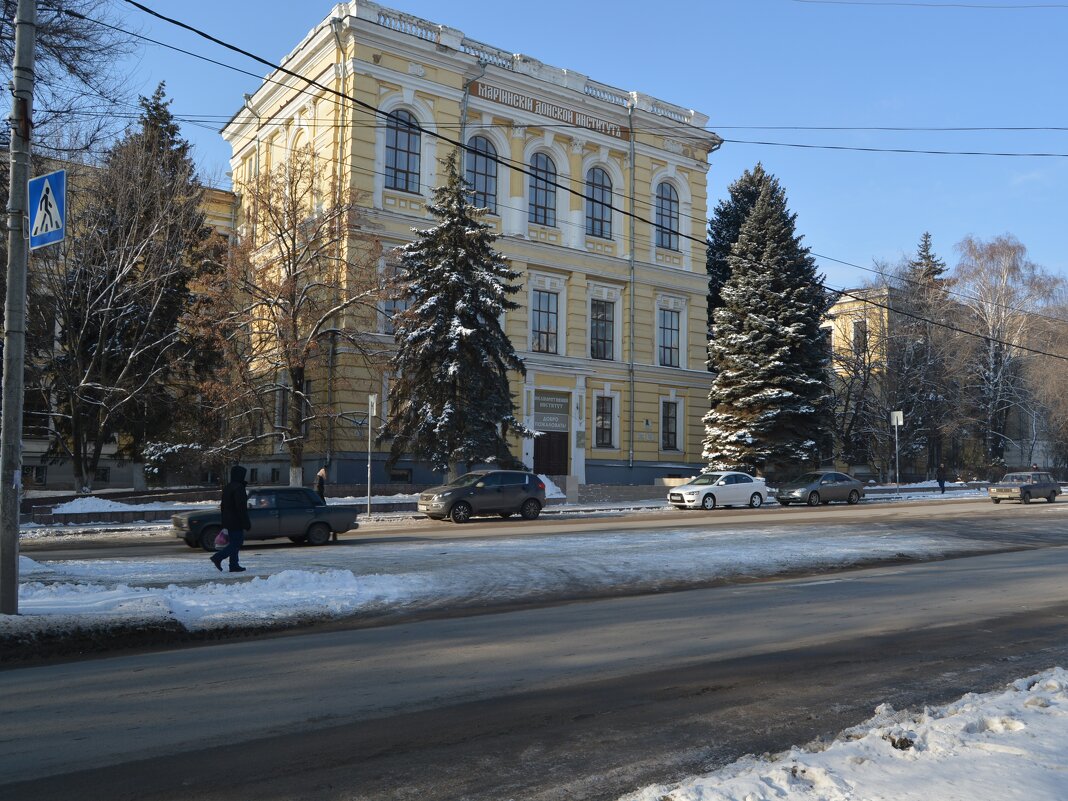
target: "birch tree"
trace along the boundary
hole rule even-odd
[[[1027,344],[1033,328],[1033,313],[1040,310],[1060,282],[1028,259],[1025,246],[1009,234],[986,241],[968,237],[959,244],[960,260],[953,274],[956,301],[961,310],[960,326],[978,336],[956,336],[956,342],[962,387],[967,394],[967,404],[963,409],[982,444],[983,468],[1003,466],[1005,448],[1010,436],[1007,426],[1010,411],[1015,408],[1027,409],[1033,402],[1024,379],[1024,367],[1029,357],[1018,346]]]

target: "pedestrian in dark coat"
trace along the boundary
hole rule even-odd
[[[946,469],[944,463],[940,464],[936,472],[936,480],[943,495],[945,491],[946,475]]]
[[[236,465],[231,468],[229,483],[223,488],[220,507],[222,525],[228,532],[229,542],[222,550],[217,552],[210,557],[216,568],[221,571],[223,560],[229,558],[229,572],[243,572],[247,569],[239,565],[238,555],[244,541],[245,532],[252,528],[248,512],[248,503],[245,478],[246,468]]]
[[[325,485],[327,477],[327,469],[326,465],[323,465],[316,475],[316,480],[315,489],[321,500],[325,503]]]

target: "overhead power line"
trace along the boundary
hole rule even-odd
[[[166,16],[134,0],[123,1],[169,24],[182,28],[223,47],[330,94],[353,103],[377,116],[388,117],[387,113],[370,104],[283,67],[178,20]],[[846,290],[827,287],[841,295],[949,330],[1034,354],[1067,361],[1068,357],[1000,340],[906,311],[894,308]],[[554,186],[568,193],[585,199],[586,195],[567,186],[549,181],[511,160],[491,158],[496,163],[513,168],[546,184]],[[463,143],[415,123],[410,126],[423,133],[453,145],[465,152],[473,150]],[[616,208],[610,204],[603,204],[622,215],[650,225],[655,225],[653,222],[632,212]],[[707,240],[690,236],[681,232],[676,232],[679,238],[707,246]]]
[[[1068,9],[1068,4],[1060,3],[997,4],[987,4],[952,2],[907,2],[903,0],[794,0],[794,2],[806,4],[864,6],[875,7],[884,6],[939,9],[950,8],[981,10],[1043,10]]]

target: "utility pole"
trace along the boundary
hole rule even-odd
[[[18,557],[19,509],[22,486],[22,432],[28,253],[27,224],[28,182],[30,175],[30,145],[32,125],[32,104],[35,80],[34,61],[36,0],[18,0],[15,24],[15,49],[13,67],[10,160],[10,182],[8,206],[8,255],[4,339],[2,397],[2,423],[0,427],[0,614],[18,615]]]

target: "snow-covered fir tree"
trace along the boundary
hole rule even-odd
[[[706,435],[703,454],[711,468],[774,472],[797,469],[816,463],[829,440],[831,426],[827,377],[828,352],[819,324],[829,302],[812,258],[795,233],[795,215],[788,211],[786,196],[776,180],[765,183],[728,256],[730,275],[722,289],[723,304],[714,314],[715,333],[709,347],[714,376],[710,396],[711,408],[705,417]]]
[[[715,310],[722,305],[722,289],[730,275],[728,260],[731,248],[738,239],[743,225],[754,206],[763,187],[770,182],[777,184],[776,179],[765,171],[760,162],[751,171],[747,170],[728,187],[729,197],[719,201],[709,221],[706,260],[706,269],[708,276],[707,319],[709,333],[713,331]],[[712,369],[711,360],[708,368]]]
[[[518,275],[492,246],[497,236],[480,219],[486,211],[472,206],[453,153],[444,163],[445,184],[434,191],[434,202],[427,208],[441,222],[433,228],[417,231],[417,240],[403,247],[394,292],[408,300],[408,308],[393,318],[397,351],[390,366],[397,377],[389,389],[389,415],[379,439],[392,438],[390,463],[406,454],[431,463],[436,470],[456,469],[460,465],[486,461],[514,464],[505,439],[510,430],[526,437],[532,435],[516,418],[508,377],[509,370],[525,376],[525,366],[499,324],[502,314],[519,306],[508,298],[519,291]]]

